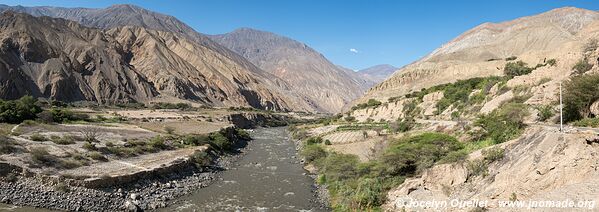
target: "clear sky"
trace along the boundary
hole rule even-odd
[[[536,14],[560,7],[571,6],[599,11],[599,0],[494,0],[455,0],[451,1],[409,0],[285,0],[185,0],[178,1],[138,0],[84,0],[80,1],[70,0],[0,0],[0,3],[10,5],[36,6],[45,5],[53,6],[102,8],[114,4],[134,4],[148,9],[177,17],[201,33],[210,34],[219,34],[228,32],[240,27],[249,27],[272,32],[286,36],[307,44],[323,54],[334,63],[356,70],[379,64],[390,64],[399,67],[410,63],[427,54],[444,43],[449,41],[463,32],[484,22],[500,22],[524,16]]]

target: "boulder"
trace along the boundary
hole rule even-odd
[[[590,109],[589,107],[591,113],[596,116],[599,116],[599,100],[595,101],[592,105],[591,103]]]

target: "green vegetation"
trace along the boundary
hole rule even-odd
[[[482,128],[480,134],[476,136],[479,140],[483,140],[490,139],[496,144],[504,142],[517,137],[523,130],[525,126],[523,122],[523,117],[529,115],[526,104],[510,102],[503,105],[499,108],[486,115],[482,115],[475,121],[475,125]]]
[[[550,59],[546,61],[546,65],[547,64],[551,66],[555,66],[557,64],[557,60],[555,59]]]
[[[356,121],[356,118],[352,116],[347,116],[343,119],[346,119],[344,120],[348,122],[352,122]]]
[[[482,176],[484,177],[488,175],[488,168],[489,164],[493,163],[493,162],[501,160],[505,154],[505,150],[498,147],[494,147],[489,149],[481,151],[482,155],[482,159],[477,159],[470,161],[466,164],[466,168],[467,168],[469,173],[468,180],[469,180],[473,177],[478,176]]]
[[[592,127],[596,128],[599,127],[599,118],[586,118],[572,122],[572,125],[578,127]]]
[[[375,108],[381,105],[382,103],[380,101],[373,99],[369,99],[367,103],[363,103],[359,104],[356,105],[351,108],[352,111],[361,109],[370,108]]]
[[[580,75],[581,75],[587,72],[592,69],[593,65],[588,62],[586,58],[578,61],[572,68],[573,69],[575,74]]]
[[[22,122],[25,120],[34,120],[37,116],[38,113],[42,112],[41,106],[38,106],[37,100],[30,96],[24,96],[17,100],[0,100],[0,122],[7,123],[17,124]]]
[[[531,73],[534,69],[535,68],[529,68],[525,62],[521,61],[516,61],[518,62],[509,62],[505,65],[504,70],[504,74],[507,76],[512,77],[524,75]]]
[[[204,151],[194,153],[191,157],[191,160],[196,166],[201,167],[206,167],[211,165],[212,163],[212,159],[208,153]]]
[[[554,110],[552,106],[550,105],[541,105],[536,108],[538,111],[538,120],[541,121],[545,121],[552,117],[554,114]]]
[[[582,119],[591,117],[590,107],[595,101],[599,100],[599,74],[588,74],[590,75],[578,76],[574,76],[568,81],[564,85],[563,101],[564,103],[564,120],[567,122],[577,121]]]
[[[407,118],[399,118],[397,121],[390,124],[390,127],[393,132],[406,132],[411,130],[416,126],[416,122],[414,118],[410,117],[405,117]]]
[[[39,166],[54,167],[58,169],[70,169],[75,168],[80,166],[81,164],[78,163],[67,159],[60,158],[56,156],[49,153],[46,149],[42,148],[34,148],[30,150],[31,158],[31,162],[33,166]]]
[[[154,109],[172,109],[187,110],[192,108],[192,106],[190,104],[186,103],[171,103],[159,102],[152,105],[153,110]]]
[[[16,143],[15,141],[8,137],[3,135],[0,135],[0,154],[9,154],[14,152],[17,150]]]
[[[51,136],[50,140],[55,143],[58,144],[62,145],[66,145],[75,144],[75,138],[73,136],[69,135],[64,135],[63,137],[57,136]]]
[[[49,141],[47,140],[49,139],[44,136],[38,133],[33,133],[33,134],[29,136],[29,139],[33,141],[43,142],[44,141]]]
[[[361,163],[355,155],[348,155],[331,152],[327,152],[317,143],[306,144],[302,152],[307,161],[319,168],[320,176],[316,179],[319,184],[327,185],[331,196],[331,203],[334,211],[367,211],[372,210],[377,211],[384,202],[387,191],[403,182],[406,177],[415,175],[422,170],[435,164],[463,149],[463,145],[452,136],[436,133],[426,133],[404,138],[392,142],[382,155],[372,162]]]
[[[38,114],[39,120],[45,123],[61,123],[79,121],[90,121],[88,114],[76,113],[66,109],[62,109],[52,108],[52,109],[44,111]]]
[[[517,57],[515,56],[511,56],[507,58],[505,58],[505,61],[512,61],[517,59]]]

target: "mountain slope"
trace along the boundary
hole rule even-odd
[[[364,69],[358,71],[358,73],[364,76],[365,77],[369,78],[373,81],[377,83],[382,81],[384,80],[395,72],[395,71],[399,69],[389,64],[380,64],[382,65],[377,65]]]
[[[288,38],[271,33],[247,28],[242,28],[226,34],[210,36],[211,38],[220,44],[238,53],[262,69],[271,73],[288,83],[298,95],[312,103],[317,110],[328,112],[339,112],[344,105],[361,95],[369,87],[370,81],[361,78],[350,70],[345,70],[336,66],[315,50],[304,44]]]
[[[541,63],[546,59],[554,58],[558,60],[558,66],[566,66],[559,68],[567,70],[572,67],[569,63],[580,58],[581,47],[589,40],[591,34],[579,32],[594,31],[590,29],[599,19],[599,13],[589,10],[567,7],[552,10],[538,15],[526,17],[500,23],[486,23],[478,26],[466,32],[437,49],[425,57],[413,63],[402,68],[386,80],[369,90],[366,95],[356,102],[364,102],[371,98],[386,100],[390,97],[399,96],[426,87],[454,81],[460,79],[493,75],[502,75],[503,67],[506,63],[504,59],[513,56],[531,65]]]
[[[0,59],[3,65],[0,71],[0,97],[12,99],[27,94],[67,101],[76,101],[85,100],[103,103],[128,102],[132,101],[147,102],[157,98],[186,99],[214,106],[249,106],[266,109],[291,109],[284,97],[277,93],[270,91],[267,84],[261,82],[248,68],[259,69],[250,65],[241,64],[213,50],[175,34],[136,27],[127,27],[115,28],[107,32],[82,26],[75,22],[45,17],[37,18],[29,15],[7,11],[0,16],[0,42],[3,46],[0,50]]]

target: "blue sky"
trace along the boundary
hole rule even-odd
[[[536,14],[560,7],[572,6],[594,10],[599,10],[599,1],[595,0],[566,1],[550,0],[498,0],[494,1],[480,0],[444,1],[414,0],[410,1],[372,0],[211,0],[192,1],[124,0],[119,1],[111,0],[95,1],[55,0],[51,1],[33,0],[0,0],[2,4],[32,6],[48,5],[52,6],[101,8],[114,4],[134,4],[155,11],[175,16],[201,33],[210,34],[226,33],[240,27],[249,27],[272,32],[286,36],[307,44],[323,54],[334,63],[353,69],[360,69],[379,64],[391,64],[399,67],[410,63],[427,54],[439,46],[471,28],[485,22],[500,22],[524,16]]]

